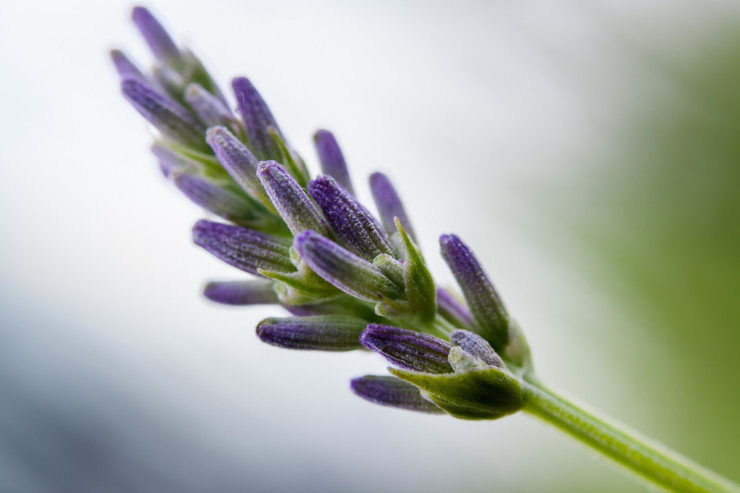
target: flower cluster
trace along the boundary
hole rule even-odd
[[[441,252],[462,291],[462,297],[444,288],[437,287],[416,244],[414,232],[394,186],[382,172],[371,175],[369,183],[380,220],[356,199],[344,157],[333,134],[323,129],[315,133],[314,140],[323,175],[312,179],[303,160],[289,144],[262,97],[248,78],[235,78],[232,82],[237,111],[233,112],[224,94],[192,52],[178,47],[148,9],[135,7],[132,18],[157,60],[149,73],[142,72],[120,50],[110,53],[120,77],[123,95],[140,114],[159,131],[152,149],[164,174],[189,199],[221,220],[199,220],[192,229],[194,242],[219,259],[257,278],[250,280],[208,283],[204,296],[216,302],[234,305],[273,304],[282,306],[293,316],[263,320],[256,328],[260,340],[283,348],[334,351],[369,349],[382,355],[393,365],[390,376],[364,376],[351,381],[353,392],[375,403],[430,413],[445,413],[465,419],[495,419],[523,408],[521,377],[531,371],[528,345],[472,251],[455,234],[440,237]]]

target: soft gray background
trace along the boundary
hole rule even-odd
[[[363,199],[370,198],[363,180],[375,168],[388,172],[397,181],[438,281],[452,282],[436,251],[438,234],[455,231],[475,248],[529,337],[542,378],[738,481],[740,460],[737,381],[738,313],[710,317],[737,304],[737,276],[716,280],[737,265],[737,237],[711,236],[719,231],[737,231],[737,214],[692,237],[716,239],[707,257],[665,258],[666,247],[641,244],[669,218],[685,233],[687,214],[652,207],[675,175],[674,162],[690,155],[703,167],[719,144],[712,139],[671,155],[642,153],[662,136],[660,151],[693,141],[709,121],[726,131],[726,113],[737,109],[736,84],[706,85],[727,76],[701,65],[712,55],[715,69],[737,63],[740,4],[728,1],[466,2],[266,2],[212,0],[208,2],[155,1],[149,5],[179,41],[194,49],[225,86],[232,75],[249,75],[262,92],[287,135],[316,171],[310,136],[320,126],[337,132]],[[7,2],[0,10],[0,136],[0,232],[0,488],[3,492],[396,491],[643,491],[640,486],[559,433],[521,414],[496,422],[470,423],[371,406],[348,392],[349,377],[385,371],[383,362],[373,355],[296,353],[259,344],[252,327],[272,309],[231,310],[209,304],[198,293],[206,279],[241,276],[190,245],[189,228],[203,214],[176,194],[161,177],[148,150],[151,132],[121,97],[106,51],[121,46],[144,66],[151,61],[129,19],[129,2]],[[706,197],[735,194],[738,175],[715,172],[702,190]],[[718,291],[697,306],[686,274],[686,264]],[[703,115],[678,136],[655,131],[689,119],[688,115]],[[663,164],[662,171],[643,174],[642,162]],[[690,177],[679,202],[696,192]],[[680,338],[672,330],[683,321],[688,326]],[[738,163],[733,153],[723,171]],[[692,94],[697,87],[710,104]],[[666,235],[668,246],[682,239]]]

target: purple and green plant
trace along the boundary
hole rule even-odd
[[[264,100],[248,78],[239,77],[232,80],[236,112],[194,53],[179,47],[146,8],[134,7],[132,18],[157,60],[150,73],[144,73],[118,49],[110,54],[120,76],[123,96],[159,132],[152,149],[164,175],[193,202],[221,220],[198,220],[193,229],[193,242],[223,261],[257,278],[207,284],[204,295],[211,300],[230,305],[273,304],[285,309],[293,316],[268,318],[257,324],[257,335],[263,342],[288,349],[335,351],[372,350],[389,360],[391,376],[363,376],[350,381],[356,395],[376,404],[470,420],[496,419],[521,411],[548,422],[658,486],[678,492],[739,492],[739,486],[553,391],[537,377],[525,337],[471,249],[455,234],[440,236],[441,253],[459,285],[461,295],[437,286],[418,246],[409,218],[394,186],[386,175],[374,172],[369,183],[380,221],[355,197],[346,162],[334,134],[322,129],[313,137],[323,175],[312,178],[303,160],[289,144]]]

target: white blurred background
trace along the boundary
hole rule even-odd
[[[521,414],[495,422],[465,422],[372,406],[348,392],[350,377],[385,371],[384,361],[374,355],[291,352],[264,345],[254,336],[255,323],[278,308],[227,309],[208,303],[199,293],[206,280],[244,278],[190,244],[190,228],[203,214],[166,184],[148,150],[152,132],[122,98],[106,51],[121,47],[143,67],[152,61],[129,18],[130,2],[7,2],[0,10],[0,136],[0,231],[0,490],[4,492],[295,491],[339,492],[640,491],[644,488],[559,433]],[[729,396],[703,395],[706,406],[666,420],[666,406],[683,401],[685,390],[673,378],[686,361],[671,355],[665,334],[651,332],[640,312],[612,302],[612,293],[631,289],[605,273],[597,250],[581,234],[599,196],[590,188],[616,161],[603,158],[623,145],[635,110],[676,89],[661,60],[698,60],[740,24],[740,3],[727,1],[589,2],[320,2],[238,1],[180,2],[160,0],[147,4],[179,42],[192,48],[225,88],[234,75],[248,75],[269,103],[284,132],[316,173],[311,136],[319,126],[336,132],[362,200],[369,202],[365,176],[378,168],[390,174],[401,191],[436,279],[450,284],[451,277],[436,253],[438,235],[455,231],[476,250],[529,339],[542,378],[737,480],[738,427],[686,435],[686,425],[710,419]],[[654,360],[664,361],[648,374],[629,371]],[[734,396],[727,414],[739,409]]]

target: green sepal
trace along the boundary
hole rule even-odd
[[[391,319],[401,319],[408,318],[411,308],[409,302],[405,300],[391,300],[387,298],[383,298],[383,301],[376,303],[375,308],[375,313],[380,316]]]
[[[280,153],[278,161],[296,180],[302,188],[306,188],[310,180],[310,176],[302,159],[290,150],[282,137],[275,128],[269,127],[268,131],[269,135],[272,140],[275,147]]]
[[[282,302],[283,306],[296,306],[301,308],[316,315],[346,315],[364,319],[368,323],[381,323],[383,320],[374,312],[374,305],[368,302],[360,300],[344,293],[337,294],[337,296],[321,301],[308,297],[301,299],[296,296],[295,302],[288,303]],[[279,298],[281,297],[281,293],[287,293],[288,287],[280,283],[276,283],[274,288]]]
[[[199,152],[190,148],[168,140],[156,140],[151,149],[157,154],[156,148],[169,153],[171,159],[177,159],[179,169],[192,173],[196,170],[204,177],[211,179],[217,179],[232,180],[215,156]]]
[[[530,348],[526,339],[521,329],[514,319],[510,319],[508,330],[508,344],[504,350],[502,355],[505,360],[521,370],[524,374],[533,372]]]
[[[281,302],[290,305],[301,305],[320,302],[327,300],[341,294],[341,291],[326,281],[304,264],[299,267],[297,271],[289,273],[285,273],[260,269],[258,271],[261,275],[280,282],[287,289],[275,289]]]
[[[524,406],[522,390],[518,379],[504,370],[494,367],[489,366],[479,369],[474,369],[461,373],[433,374],[390,368],[389,373],[418,387],[424,396],[449,414],[456,418],[472,420],[497,419],[516,412]]]
[[[435,318],[437,310],[436,297],[436,289],[434,281],[421,254],[402,227],[400,220],[396,216],[395,221],[396,227],[403,241],[405,252],[405,257],[403,265],[403,279],[406,296],[414,313],[418,315],[420,322],[431,322]]]

